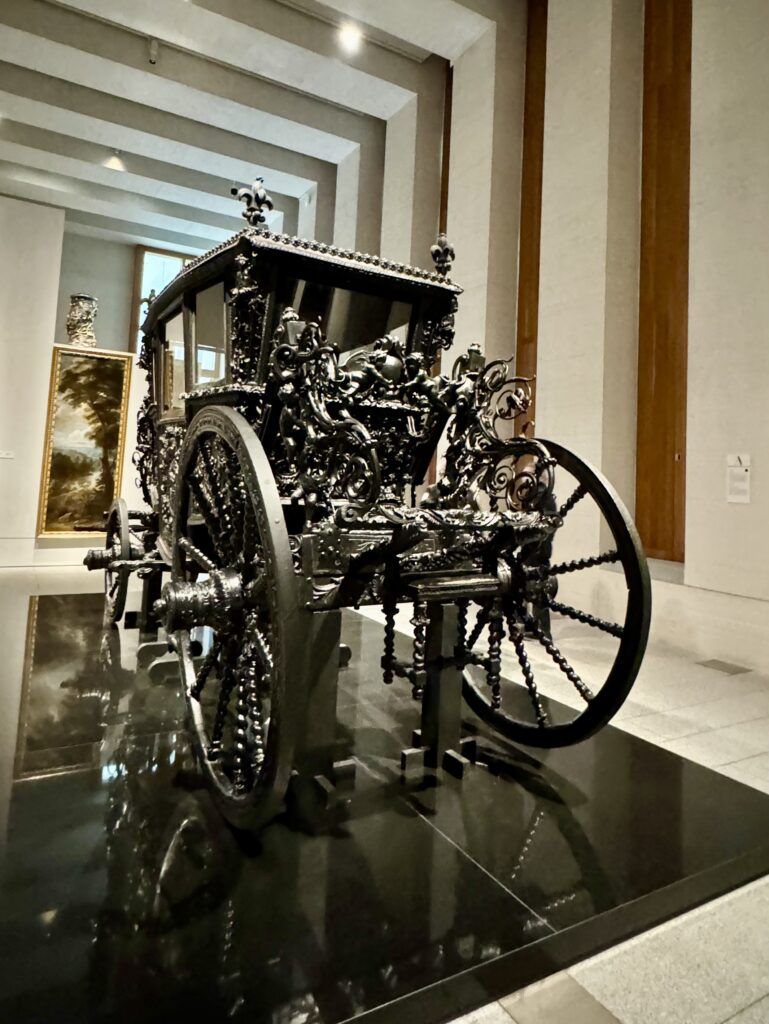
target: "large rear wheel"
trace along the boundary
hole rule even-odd
[[[460,609],[464,644],[482,664],[466,667],[463,680],[464,697],[475,713],[508,739],[535,747],[559,747],[583,740],[609,721],[625,700],[639,670],[647,642],[651,611],[651,591],[647,564],[635,526],[619,495],[602,474],[570,451],[551,441],[542,442],[555,461],[554,510],[562,521],[551,540],[538,549],[510,553],[499,567],[509,584],[503,598]],[[501,642],[505,636],[512,642],[510,669],[500,662]]]

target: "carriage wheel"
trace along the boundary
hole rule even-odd
[[[130,570],[126,564],[131,558],[129,516],[126,502],[121,498],[114,501],[110,507],[107,518],[106,540],[105,544],[106,550],[112,552],[112,558],[124,563],[114,570],[109,563],[105,569],[105,621],[114,624],[119,622],[124,612],[130,576]]]
[[[175,495],[175,525],[172,579],[165,587],[156,609],[178,652],[193,748],[205,778],[223,814],[237,827],[258,828],[281,810],[292,767],[295,722],[302,693],[304,618],[310,614],[302,609],[280,499],[268,459],[253,429],[239,413],[218,406],[200,410],[190,425],[181,455]]]
[[[502,568],[508,581],[507,593],[499,601],[482,604],[474,624],[469,620],[465,636],[467,646],[484,659],[484,667],[466,667],[463,678],[463,694],[475,713],[509,739],[535,747],[561,747],[585,739],[609,721],[623,703],[637,675],[646,646],[651,612],[651,592],[648,569],[638,534],[628,512],[612,485],[595,469],[559,444],[543,441],[555,462],[554,508],[562,520],[551,541],[536,551],[509,555]],[[614,563],[624,579],[624,614],[610,622],[589,610],[613,582],[601,567]],[[503,637],[509,637],[516,666],[515,679],[500,679],[500,650]],[[459,617],[466,622],[470,609],[462,605]]]

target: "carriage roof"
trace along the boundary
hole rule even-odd
[[[365,290],[373,288],[387,290],[391,288],[409,293],[432,293],[435,297],[457,295],[463,290],[441,273],[408,265],[401,262],[316,241],[254,228],[246,228],[218,246],[188,263],[154,300],[142,328],[145,333],[150,333],[159,321],[177,305],[186,291],[199,289],[227,271],[238,255],[268,255],[277,264],[284,264],[289,272],[302,274],[311,268],[313,276],[320,276],[333,283]]]

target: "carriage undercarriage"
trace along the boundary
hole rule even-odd
[[[248,253],[301,263],[301,274],[309,278],[307,254],[286,254],[286,239],[259,230],[237,238],[230,251],[209,261],[210,274],[231,266],[227,381],[198,391],[188,371],[182,418],[163,417],[157,382],[140,422],[139,470],[154,513],[130,513],[120,501],[109,512],[106,547],[90,553],[85,564],[105,571],[106,619],[115,624],[123,616],[130,573],[144,577],[144,621],[160,624],[179,662],[192,743],[203,775],[227,819],[237,826],[260,827],[283,809],[290,785],[328,794],[352,772],[338,757],[335,728],[341,609],[375,605],[384,618],[381,664],[383,686],[407,685],[417,706],[414,744],[403,751],[401,768],[443,768],[460,776],[477,754],[473,734],[463,735],[462,698],[475,715],[506,739],[533,747],[563,746],[584,739],[607,722],[623,702],[636,676],[646,644],[650,609],[648,572],[635,528],[617,493],[595,469],[555,442],[533,440],[522,425],[531,395],[529,382],[511,376],[503,361],[488,365],[472,350],[452,379],[430,376],[437,352],[451,344],[456,288],[446,286],[447,244],[434,247],[438,274],[410,271],[426,280],[404,282],[405,271],[377,260],[379,292],[414,302],[406,339],[389,334],[342,362],[316,320],[278,302],[271,332],[266,325],[268,288],[249,275]],[[152,381],[168,379],[164,320],[197,286],[195,275],[160,296],[145,328],[150,340],[143,359]],[[580,633],[600,639],[601,678],[587,678],[562,647],[561,634],[584,650]],[[343,254],[352,269],[334,254],[333,270],[348,284],[353,273],[371,275],[373,257]],[[406,609],[412,637],[410,657],[396,656],[397,614]],[[434,484],[420,486],[445,429],[445,467]],[[608,586],[621,613],[611,620],[586,609],[585,600],[603,601]],[[328,248],[312,243],[320,261]],[[194,350],[185,329],[186,356]],[[280,275],[271,292],[282,294]]]
[[[557,444],[545,444],[575,484],[554,511],[488,513],[386,508],[366,525],[327,524],[302,536],[300,559],[265,453],[248,428],[231,410],[211,407],[205,418],[237,465],[227,499],[191,517],[189,535],[179,532],[171,561],[164,561],[153,548],[143,553],[148,518],[113,509],[111,536],[128,526],[129,545],[107,564],[107,612],[114,620],[123,613],[128,573],[143,575],[145,590],[157,595],[164,572],[171,576],[154,608],[145,607],[145,616],[160,622],[180,663],[192,740],[199,763],[227,818],[238,827],[258,828],[282,810],[290,783],[310,785],[319,801],[349,781],[354,766],[338,755],[335,731],[341,609],[376,604],[384,618],[381,664],[383,685],[407,684],[416,703],[413,739],[400,756],[402,771],[442,768],[459,777],[478,756],[474,732],[464,735],[462,704],[506,739],[535,748],[579,743],[607,722],[627,695],[643,655],[649,585],[634,529],[618,498],[600,476]],[[564,576],[611,564],[622,570],[628,588],[624,621],[610,622],[559,600],[558,583]],[[609,521],[613,546],[593,557],[556,562],[546,554],[574,507],[589,500],[597,503]],[[604,679],[583,679],[559,648],[551,620],[568,621],[616,641],[615,657]],[[552,714],[553,703],[540,692],[529,649],[541,652],[572,687],[582,706],[566,718]],[[511,643],[518,669],[518,682],[504,682],[501,650],[505,639]],[[410,658],[396,657],[397,619],[413,635]],[[189,500],[182,487],[176,501]]]

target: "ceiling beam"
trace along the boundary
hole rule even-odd
[[[356,142],[184,84],[18,29],[4,24],[0,33],[0,60],[36,71],[104,93],[112,94],[142,105],[192,119],[198,122],[337,164],[360,146]]]
[[[9,92],[0,91],[0,115],[27,125],[65,135],[109,148],[201,172],[227,180],[245,183],[257,176],[263,177],[268,188],[286,196],[301,198],[317,186],[313,180],[270,167],[216,153],[210,150],[105,120]]]
[[[123,0],[54,0],[58,5],[68,7],[207,58],[369,116],[387,120],[413,98],[414,94],[408,90],[350,66],[340,59],[332,59],[260,29],[231,19],[183,0],[133,0],[129,5]]]
[[[65,223],[65,233],[73,234],[127,244],[174,250],[188,255],[202,255],[206,250],[206,245],[196,246],[189,244],[192,240],[186,236],[176,236],[172,233],[159,231],[150,227],[139,225],[126,225],[118,226],[121,222],[114,222],[116,226],[108,227],[85,223],[72,219],[72,211],[68,211]]]
[[[322,0],[317,4],[310,0],[291,0],[296,5],[309,12],[316,7],[325,12],[331,10],[342,16],[359,24],[364,29],[368,25],[391,36],[453,62],[495,23],[454,0],[374,0]]]
[[[206,192],[135,173],[125,169],[120,156],[113,156],[107,165],[87,161],[16,143],[0,138],[0,159],[44,171],[54,171],[58,175],[125,191],[163,201],[187,206],[204,211],[215,213],[232,221],[233,230],[238,230],[238,208],[233,197]]]
[[[4,194],[60,207],[124,220],[128,223],[142,223],[173,232],[205,239],[209,247],[227,240],[235,231],[231,229],[206,223],[196,218],[196,211],[183,207],[175,207],[179,214],[166,212],[168,205],[114,189],[100,188],[97,195],[92,191],[85,191],[73,180],[35,170],[4,163],[0,165],[0,189]],[[268,224],[273,223],[268,214]]]

